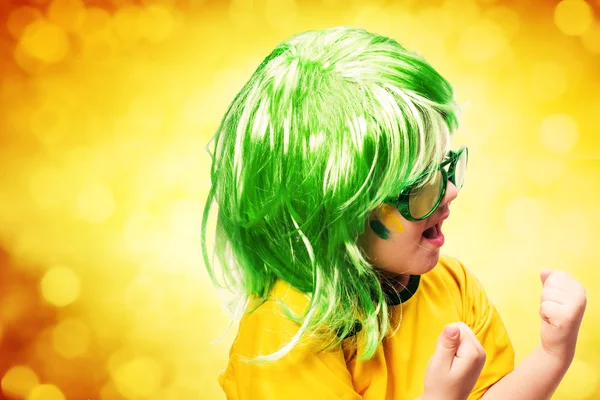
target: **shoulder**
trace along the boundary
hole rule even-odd
[[[474,274],[461,262],[457,259],[446,255],[442,255],[434,270],[424,276],[432,286],[442,286],[446,294],[452,298],[459,312],[463,315],[469,315],[474,311],[473,308],[486,307],[487,303],[487,296],[481,284]]]
[[[310,296],[297,290],[289,284],[283,281],[277,281],[267,298],[263,299],[251,298],[246,309],[244,316],[241,323],[253,326],[258,324],[265,325],[280,324],[288,319],[290,321],[297,320],[304,315],[310,304]]]
[[[451,288],[464,288],[474,276],[472,274],[458,259],[447,255],[441,255],[439,259],[438,263],[430,275],[430,278],[438,279]]]
[[[232,353],[245,357],[253,357],[260,354],[270,354],[279,350],[290,341],[300,328],[299,321],[308,307],[310,301],[308,296],[282,281],[278,281],[266,300],[251,299],[245,312],[241,319],[237,336],[232,347]]]
[[[490,316],[493,311],[493,306],[480,282],[474,274],[458,260],[452,257],[446,256],[441,256],[438,264],[434,270],[438,278],[447,288],[448,292],[450,292],[461,316],[462,321],[466,323],[474,330],[478,330],[481,324]]]

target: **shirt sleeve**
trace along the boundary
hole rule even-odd
[[[244,361],[249,357],[271,354],[287,344],[298,329],[298,325],[284,316],[277,302],[267,301],[254,311],[245,315],[240,323],[238,334],[231,349],[229,363],[226,369],[219,377],[219,382],[229,400],[262,399],[266,400],[275,399],[297,400],[316,399],[332,399],[355,400],[362,398],[354,391],[350,374],[346,366],[343,350],[317,352],[316,347],[302,342],[296,346],[287,355],[276,361],[254,364]]]
[[[486,352],[486,361],[481,374],[468,400],[480,399],[489,388],[514,369],[514,350],[506,329],[497,311],[488,298],[481,284],[475,276],[463,266],[465,277],[463,289],[463,321],[471,328]]]

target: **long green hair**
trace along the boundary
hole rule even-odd
[[[234,293],[238,310],[245,310],[251,298],[266,302],[275,283],[280,279],[308,296],[309,304],[304,315],[287,314],[299,323],[299,330],[289,343],[273,354],[262,355],[254,360],[275,360],[286,354],[306,335],[319,335],[322,350],[337,347],[358,321],[362,326],[358,358],[362,360],[372,357],[378,345],[391,330],[387,306],[380,276],[357,243],[370,211],[381,205],[384,199],[414,182],[419,175],[438,165],[447,151],[450,135],[458,126],[458,111],[450,84],[419,55],[406,50],[394,40],[359,29],[341,27],[301,33],[278,45],[260,65],[232,102],[212,140],[211,188],[206,203],[202,228],[203,257],[213,283]],[[213,204],[218,205],[213,264],[210,260],[206,243],[208,218]]]

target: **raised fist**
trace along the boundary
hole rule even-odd
[[[425,380],[425,390],[420,400],[463,400],[467,398],[472,390],[483,368],[486,358],[485,351],[472,331],[465,323],[457,322],[446,326],[438,339],[436,349],[428,364]]]
[[[539,314],[542,319],[541,336],[541,344],[546,351],[570,362],[574,355],[578,333],[586,306],[587,299],[584,287],[569,275],[562,271],[543,270],[540,275],[543,286]]]

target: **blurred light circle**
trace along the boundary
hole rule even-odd
[[[201,224],[203,214],[203,210],[201,206],[201,202],[199,199],[190,197],[190,198],[181,199],[174,204],[169,214],[170,223],[177,235],[185,237],[195,237],[199,232],[198,228]]]
[[[521,19],[518,13],[505,6],[497,6],[485,12],[485,17],[490,20],[494,22],[502,29],[504,33],[506,38],[512,38],[517,35],[520,29],[521,25]]]
[[[122,397],[113,381],[108,381],[100,390],[99,395],[99,399],[102,400],[113,400]]]
[[[20,366],[15,366],[9,369],[4,375],[1,382],[2,392],[9,397],[26,398],[33,388],[39,384],[39,380],[35,372],[29,366],[18,365]]]
[[[65,396],[59,388],[54,385],[50,384],[43,384],[35,387],[30,393],[27,397],[27,400],[66,400]]]
[[[85,4],[80,0],[53,0],[51,4],[48,6],[47,15],[48,20],[68,31],[74,31],[80,28],[85,16]]]
[[[554,11],[554,22],[560,31],[567,35],[581,35],[589,29],[594,19],[592,9],[587,2],[580,0],[562,0],[556,7]]]
[[[61,28],[54,24],[40,20],[32,23],[26,29],[19,43],[19,47],[29,55],[36,59],[46,63],[55,63],[63,59],[67,54],[69,50],[69,41],[67,35]]]
[[[165,105],[164,101],[153,95],[138,95],[131,102],[129,112],[127,117],[134,127],[141,131],[154,130],[159,129],[164,120]]]
[[[105,10],[101,8],[97,7],[90,7],[85,10],[84,17],[81,26],[82,35],[83,34],[95,33],[99,31],[103,31],[109,27],[111,19],[111,15]]]
[[[461,30],[466,26],[470,26],[476,23],[482,19],[481,15],[482,9],[478,3],[472,0],[464,0],[460,1],[452,0],[446,0],[439,8],[442,12],[452,16],[454,27],[454,29]]]
[[[128,308],[138,314],[156,314],[162,302],[162,287],[158,283],[148,276],[141,276],[133,281],[127,288],[125,294],[125,303]]]
[[[585,48],[589,51],[596,54],[600,53],[600,24],[596,23],[581,36],[581,40]]]
[[[583,209],[567,209],[564,213],[556,218],[557,234],[560,238],[560,246],[561,250],[569,252],[573,254],[581,254],[590,243],[591,230],[588,215]],[[571,232],[574,234],[564,234],[567,232]]]
[[[508,47],[502,30],[494,23],[485,20],[465,27],[460,33],[458,45],[458,51],[463,59],[473,62],[486,62],[502,53]]]
[[[43,209],[51,209],[60,206],[63,202],[66,195],[66,189],[64,185],[65,176],[59,170],[47,167],[41,167],[34,172],[30,178],[29,187],[30,192],[33,199],[38,206]]]
[[[113,193],[110,188],[102,184],[96,183],[98,184],[91,184],[82,189],[77,196],[76,206],[79,217],[84,220],[93,223],[100,223],[106,221],[114,213],[115,207],[115,203]]]
[[[112,375],[112,377],[119,392],[125,397],[129,399],[136,399],[154,394],[159,389],[162,378],[162,371],[158,363],[151,358],[141,357],[125,363],[116,368]]]
[[[508,231],[515,237],[526,241],[537,240],[542,235],[544,227],[543,225],[545,217],[545,206],[540,200],[526,197],[518,197],[509,202],[505,209],[505,220]]]
[[[203,6],[208,0],[188,0],[188,4],[191,9],[199,8]]]
[[[60,322],[52,331],[52,340],[53,346],[57,353],[64,357],[69,359],[85,355],[88,350],[90,343],[90,332],[88,327],[80,320],[73,318],[69,318]]]
[[[58,307],[63,307],[76,301],[80,294],[80,279],[71,269],[63,267],[55,267],[47,271],[41,281],[41,290],[43,298],[48,302]]]
[[[95,34],[97,35],[88,35],[82,39],[83,48],[82,49],[82,56],[85,61],[89,63],[97,63],[107,61],[112,57],[116,47],[107,35]]]
[[[206,91],[198,91],[189,96],[189,97],[185,102],[182,108],[183,118],[186,124],[190,126],[199,127],[211,121],[212,120],[211,116],[212,112],[206,112],[206,110],[210,110],[216,112],[216,110],[211,110],[211,106],[214,107],[215,102],[212,96],[207,95]]]
[[[548,149],[555,152],[569,152],[574,148],[578,140],[578,128],[577,124],[573,118],[565,114],[556,114],[545,118],[541,125],[541,140],[543,145]]]
[[[16,46],[13,53],[14,59],[17,65],[24,71],[31,75],[36,74],[42,71],[45,64],[40,60],[32,56],[24,50],[22,46]]]
[[[537,184],[544,185],[548,185],[560,181],[565,176],[566,164],[563,160],[557,159],[530,158],[530,159],[526,161],[527,165],[526,172],[529,179]]]
[[[418,14],[418,19],[414,18],[412,14],[400,13],[400,20],[398,20],[396,14],[390,15],[383,7],[381,12],[388,15],[388,22],[393,24],[394,28],[399,23],[406,24],[410,20],[414,20],[410,23],[408,23],[408,31],[404,31],[407,36],[415,36],[414,39],[419,39],[416,37],[423,33],[427,33],[432,37],[437,29],[438,36],[445,34],[447,35],[454,34],[457,27],[453,19],[452,15],[437,8],[432,7],[421,10]],[[411,35],[410,31],[419,27],[421,28],[418,35]],[[440,37],[441,41],[445,43],[447,42],[446,38]]]
[[[430,62],[441,63],[446,54],[445,41],[440,37],[439,33],[434,32],[431,30],[425,30],[412,40],[412,45],[415,50],[422,54],[427,54],[427,58]]]
[[[293,26],[297,20],[298,10],[297,4],[295,0],[266,0],[264,13],[267,24],[278,30],[286,30]]]
[[[32,114],[29,123],[31,130],[38,139],[45,145],[50,146],[58,144],[58,143],[70,134],[70,122],[69,118],[72,116],[66,112],[64,108],[52,106],[44,106],[35,110]]]
[[[172,33],[174,28],[174,24],[172,12],[168,9],[164,7],[156,5],[145,7],[141,12],[139,22],[140,34],[151,42],[159,42],[168,38]]]
[[[355,5],[354,2],[348,2],[348,0],[321,0],[321,2],[324,6],[333,8],[338,9],[343,6],[344,7],[352,7]]]
[[[354,22],[356,26],[373,27],[377,27],[378,32],[385,32],[389,29],[392,16],[380,7],[371,4],[362,6],[358,9],[354,18]]]
[[[566,73],[563,66],[553,62],[545,62],[541,63],[538,63],[533,66],[531,74],[531,94],[540,100],[545,101],[554,100],[558,98],[564,93],[568,86]]]
[[[118,37],[124,44],[131,45],[136,44],[141,37],[139,22],[140,22],[141,7],[133,6],[123,6],[117,11],[112,20],[112,25]]]
[[[160,236],[162,229],[156,216],[151,213],[143,211],[138,211],[133,213],[123,224],[122,236],[126,246],[132,253],[147,253],[150,249],[155,249],[160,241]]]
[[[140,0],[141,3],[146,7],[155,5],[168,6],[175,6],[179,0]],[[187,3],[193,3],[193,0],[187,0]]]
[[[256,17],[254,5],[254,0],[231,0],[228,9],[228,14],[233,24],[242,27],[249,28],[253,26],[256,21]]]
[[[36,21],[43,19],[43,15],[39,9],[27,6],[23,6],[15,9],[10,13],[7,19],[6,25],[9,32],[13,37],[18,38],[24,33],[28,25]]]

